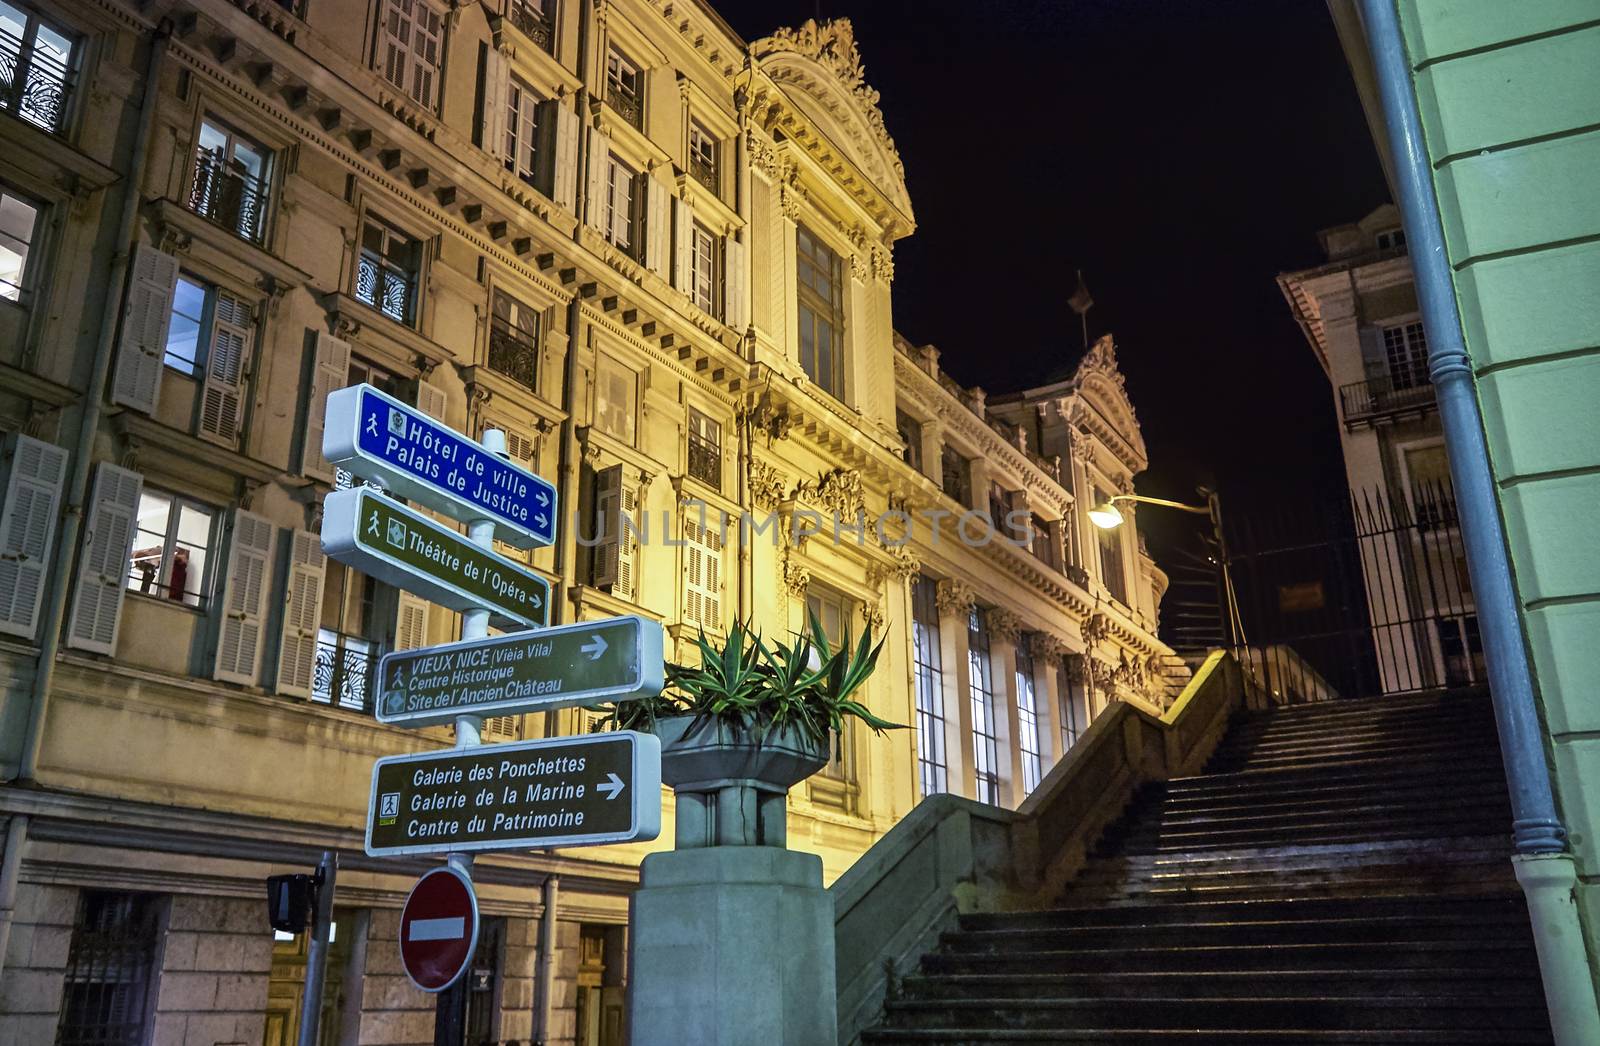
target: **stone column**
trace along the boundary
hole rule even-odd
[[[942,486],[943,479],[942,468],[943,424],[936,420],[930,420],[922,425],[921,433],[922,437],[921,457],[923,473],[935,483]]]
[[[937,582],[936,603],[940,618],[941,657],[944,666],[943,681],[947,709],[946,730],[949,787],[952,793],[970,798],[975,795],[975,778],[971,745],[972,721],[969,681],[968,617],[974,601],[973,591],[960,581],[948,579]]]
[[[994,696],[996,745],[1000,778],[999,789],[1001,805],[1014,810],[1026,796],[1021,739],[1016,672],[1016,646],[1021,640],[1020,622],[1009,610],[997,609],[986,614],[990,642],[992,686]]]

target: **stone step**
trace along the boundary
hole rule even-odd
[[[1349,786],[1302,789],[1280,795],[1223,792],[1210,796],[1153,796],[1145,798],[1129,816],[1142,821],[1153,817],[1161,820],[1223,816],[1268,817],[1286,813],[1323,809],[1382,808],[1387,806],[1406,807],[1418,805],[1448,806],[1455,800],[1463,804],[1509,804],[1509,796],[1503,778],[1482,778],[1403,790],[1390,787]]]
[[[1224,822],[1189,830],[1154,825],[1137,826],[1118,841],[1120,854],[1164,853],[1189,850],[1306,845],[1360,844],[1374,841],[1482,836],[1488,828],[1478,810],[1452,818],[1435,812],[1417,811],[1411,815],[1374,818],[1340,818],[1337,814],[1324,818],[1286,818],[1278,822],[1231,827]],[[1502,821],[1509,836],[1509,814]]]
[[[1138,908],[1108,909],[1102,906],[1058,907],[1034,911],[995,913],[969,913],[959,917],[960,928],[976,930],[1040,926],[1118,926],[1132,924],[1177,924],[1199,922],[1268,920],[1342,917],[1357,913],[1368,916],[1401,915],[1428,916],[1494,914],[1526,918],[1526,908],[1520,892],[1444,897],[1414,894],[1358,899],[1326,899],[1291,897],[1274,900],[1177,904],[1147,904]]]
[[[1393,942],[1285,942],[1260,944],[1190,945],[1147,947],[1079,947],[1012,952],[998,951],[938,951],[923,956],[921,972],[928,977],[949,973],[1109,973],[1129,971],[1160,972],[1239,972],[1256,969],[1368,969],[1378,966],[1396,970],[1423,970],[1444,966],[1491,970],[1501,969],[1537,968],[1531,933],[1520,947],[1496,941],[1490,947],[1471,940],[1412,941],[1399,946]]]
[[[1402,757],[1344,759],[1309,765],[1289,763],[1285,765],[1213,772],[1205,775],[1172,779],[1156,789],[1169,797],[1230,792],[1238,790],[1279,790],[1315,787],[1319,782],[1326,786],[1339,786],[1365,782],[1384,783],[1397,788],[1412,784],[1426,784],[1442,775],[1482,779],[1499,769],[1459,758],[1436,758],[1424,760]]]
[[[1421,753],[1443,749],[1477,755],[1498,751],[1498,739],[1493,735],[1453,733],[1444,734],[1360,737],[1338,736],[1263,740],[1234,740],[1219,746],[1213,753],[1207,765],[1238,761],[1295,756],[1305,758],[1326,758],[1343,753]]]
[[[1348,1030],[1452,1030],[1464,1027],[1532,1031],[1546,1018],[1541,1007],[1503,998],[1467,998],[1459,995],[1402,997],[1376,996],[1354,998],[1313,994],[1295,997],[1259,997],[1209,999],[1146,997],[1133,1007],[1120,1000],[1081,998],[896,1000],[886,1003],[886,1014],[897,1027],[947,1027],[1073,1029],[1089,1026],[1108,1028],[1226,1030],[1238,1028]]]
[[[1095,1044],[1148,1043],[1190,1046],[1316,1046],[1336,1043],[1345,1046],[1368,1044],[1435,1046],[1522,1046],[1552,1042],[1549,1032],[1505,1029],[1367,1030],[1224,1029],[1220,1030],[1124,1028],[1048,1029],[896,1028],[875,1028],[862,1033],[862,1044],[935,1043],[945,1046],[1030,1046],[1037,1043],[1090,1043]]]
[[[1134,947],[1274,944],[1283,943],[1386,943],[1402,948],[1417,942],[1455,940],[1493,944],[1518,941],[1529,932],[1526,914],[1497,915],[1481,913],[1474,915],[1421,916],[1352,916],[1297,919],[1171,923],[1133,923],[1117,926],[1051,926],[963,929],[941,935],[941,947],[949,952],[992,951],[1022,952],[1111,946]]]
[[[906,998],[1023,998],[1068,997],[1140,1000],[1147,997],[1210,998],[1237,996],[1294,996],[1312,994],[1342,997],[1468,996],[1478,998],[1536,995],[1542,990],[1536,970],[1518,974],[1491,967],[1452,967],[1398,970],[1381,965],[1363,969],[1253,969],[1234,972],[1150,972],[1022,974],[976,974],[910,975],[900,983]]]

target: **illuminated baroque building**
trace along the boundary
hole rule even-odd
[[[460,619],[321,556],[320,499],[340,480],[319,452],[327,391],[367,380],[465,432],[504,428],[514,457],[558,484],[565,508],[557,543],[526,558],[553,586],[556,622],[641,612],[665,622],[674,659],[699,629],[720,633],[738,616],[773,634],[803,630],[808,606],[836,633],[872,626],[888,645],[865,698],[877,714],[915,727],[879,738],[853,730],[834,764],[791,795],[790,845],[818,851],[833,878],[930,790],[947,790],[1014,807],[1109,699],[1161,706],[1185,672],[1154,636],[1164,580],[1131,527],[1095,532],[1084,517],[1091,499],[1130,487],[1146,458],[1108,337],[1060,384],[991,402],[941,373],[936,350],[899,340],[891,322],[892,244],[915,229],[900,163],[844,20],[742,42],[705,6],[666,0],[498,0],[446,9],[424,0],[199,0],[0,2],[0,107],[0,429],[6,433],[0,583],[0,806],[8,828],[1,892],[0,1041],[280,1044],[297,1027],[304,941],[273,939],[261,904],[266,874],[307,870],[326,847],[342,853],[324,1040],[431,1043],[434,1001],[408,985],[396,961],[398,906],[425,861],[367,859],[360,850],[369,777],[375,757],[449,742],[449,731],[386,728],[371,717],[371,669],[382,651],[455,639]],[[480,857],[476,871],[487,927],[473,975],[470,1034],[500,1041],[617,1042],[627,899],[643,847]],[[493,720],[489,740],[580,731],[587,712]],[[714,524],[723,514],[755,522],[746,541]],[[58,519],[82,520],[75,541],[58,540]],[[1013,540],[983,539],[990,512]],[[622,512],[634,527],[594,527]]]

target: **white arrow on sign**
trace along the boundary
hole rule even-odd
[[[614,800],[620,792],[624,790],[626,784],[613,772],[608,772],[608,781],[597,785],[596,790],[600,792],[607,792],[607,800]]]
[[[609,646],[607,642],[600,634],[595,634],[579,648],[583,652],[589,654],[591,660],[598,660]]]

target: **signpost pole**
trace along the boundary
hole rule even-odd
[[[309,942],[298,1041],[298,1046],[317,1046],[335,891],[338,856],[336,851],[324,851],[318,870],[317,897],[314,922]]]
[[[463,976],[451,990],[440,993],[436,1002],[436,1019],[435,1046],[460,1046],[464,1040],[469,977]],[[480,745],[484,719],[481,715],[463,714],[455,717],[456,749],[469,749]],[[463,611],[462,641],[482,639],[488,636],[490,610],[481,608]],[[494,520],[474,520],[467,525],[467,535],[470,543],[492,551],[495,531]],[[484,431],[481,441],[486,450],[503,458],[507,456],[507,444],[504,432],[496,428]],[[472,853],[449,853],[446,862],[470,879],[473,861]]]

